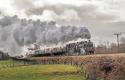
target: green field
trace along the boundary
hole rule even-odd
[[[60,64],[56,65],[37,65],[21,66],[17,66],[13,67],[11,66],[10,68],[11,62],[9,61],[0,61],[0,80],[83,80],[82,74],[78,72],[81,69],[72,66]]]

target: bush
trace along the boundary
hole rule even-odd
[[[37,63],[42,64],[69,64],[75,66],[81,67],[81,72],[83,72],[83,73],[86,78],[86,80],[125,80],[125,55],[123,54],[117,54],[119,55],[115,54],[116,55],[110,54],[112,55],[98,55],[94,56],[96,55],[86,56],[68,56],[52,57],[46,57],[32,58],[35,59]]]

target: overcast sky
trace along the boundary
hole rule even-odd
[[[115,38],[117,37],[113,36],[113,33],[121,32],[123,37],[124,35],[125,37],[125,0],[0,0],[0,16],[8,15],[10,16],[17,15],[21,18],[26,18],[31,19],[29,18],[36,20],[36,19],[45,20],[49,21],[52,20],[56,21],[58,24],[65,25],[69,24],[72,25],[79,25],[86,26],[90,31],[92,35],[92,39],[97,43],[105,41],[113,42],[117,39]]]

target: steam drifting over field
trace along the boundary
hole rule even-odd
[[[5,50],[3,51],[8,52],[12,54],[18,54],[22,52],[24,47],[25,46],[29,46],[34,43],[37,43],[41,45],[49,45],[61,43],[64,43],[68,41],[75,40],[79,38],[89,38],[91,37],[90,33],[86,27],[70,26],[63,26],[57,25],[54,21],[48,22],[41,22],[40,20],[34,21],[32,20],[20,19],[16,16],[11,17],[7,16],[6,16],[0,19],[0,50]]]

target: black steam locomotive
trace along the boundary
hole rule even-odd
[[[41,49],[41,48],[36,45],[35,44],[35,48],[31,48],[27,49],[29,50],[29,53],[27,53],[27,56],[33,57],[48,56],[59,56],[63,55],[68,56],[79,55],[83,55],[94,54],[95,51],[93,41],[92,43],[89,39],[88,41],[81,41],[66,43],[66,44],[62,46],[58,46],[46,48]]]

